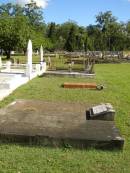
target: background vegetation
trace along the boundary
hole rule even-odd
[[[113,16],[111,11],[101,12],[96,15],[96,24],[87,26],[80,26],[74,21],[68,21],[62,24],[57,24],[54,22],[47,24],[44,21],[44,17],[42,9],[37,7],[36,5],[22,7],[9,3],[8,4],[4,4],[0,6],[0,49],[4,51],[8,59],[10,55],[11,50],[22,51],[26,52],[27,42],[30,38],[33,42],[33,46],[34,50],[40,49],[39,48],[42,43],[44,49],[51,51],[71,51],[69,52],[78,51],[88,51],[86,50],[95,51],[115,51],[130,50],[130,21],[125,23],[121,22],[118,22],[117,17]]]

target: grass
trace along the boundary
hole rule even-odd
[[[51,68],[49,69],[55,69],[55,68],[59,70],[69,70],[69,65],[68,65],[69,63],[67,58],[63,56],[57,56],[55,57],[51,57]],[[18,55],[11,55],[11,59],[13,60],[14,59],[16,63],[19,59],[19,63],[24,64],[27,62],[27,57],[24,55],[16,56]],[[83,71],[84,69],[84,65],[83,58],[78,58],[77,61],[81,61],[83,63],[79,64],[79,63],[73,65],[72,68],[74,70]],[[33,55],[33,63],[35,64],[40,62],[40,55]],[[2,60],[3,62],[7,61],[6,57],[4,56],[2,56]],[[46,56],[44,56],[46,62],[48,63],[48,57]],[[72,61],[74,60],[73,58]]]
[[[11,59],[14,59],[16,63],[18,59],[21,64],[23,63],[26,63],[27,61],[27,56],[23,55],[18,55],[20,56],[15,55],[11,55]],[[35,55],[33,55],[33,63],[39,63],[40,61],[40,54],[39,56]],[[4,56],[2,56],[2,60],[3,62],[7,61],[6,57]]]
[[[123,151],[104,151],[91,149],[87,150],[82,150],[59,148],[47,148],[35,146],[22,146],[14,144],[0,144],[0,173],[101,173],[129,173],[130,171],[130,105],[130,64],[111,64],[107,65],[106,64],[102,65],[96,65],[95,69],[96,71],[96,79],[66,78],[51,77],[37,78],[33,80],[26,85],[19,88],[12,94],[0,103],[0,107],[6,106],[7,104],[16,99],[36,99],[52,101],[81,102],[91,105],[97,104],[103,102],[108,102],[112,103],[116,110],[117,114],[116,119],[116,123],[126,141],[125,142],[125,146]],[[106,88],[102,91],[95,91],[83,89],[70,90],[61,88],[61,84],[64,82],[71,82],[69,81],[77,82],[92,81],[103,84]]]

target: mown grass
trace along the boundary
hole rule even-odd
[[[19,56],[15,55],[11,55],[11,56],[10,60],[14,60],[17,64],[18,59],[20,64],[21,63],[22,65],[22,63],[26,63],[27,61],[27,56],[23,55],[17,55]],[[37,55],[33,55],[33,63],[39,63],[40,61],[40,54],[39,56]],[[7,61],[6,57],[4,56],[2,56],[2,60],[3,62]]]
[[[95,69],[96,73],[95,79],[67,78],[49,77],[37,78],[33,80],[27,84],[17,89],[16,91],[3,101],[0,104],[1,107],[5,106],[12,101],[16,99],[36,99],[52,101],[80,102],[84,102],[88,105],[92,105],[104,102],[108,102],[112,103],[115,108],[117,113],[116,120],[116,124],[120,130],[122,135],[125,139],[125,145],[123,151],[104,151],[91,149],[87,150],[82,150],[59,148],[47,148],[35,146],[22,146],[14,144],[0,144],[0,173],[45,173],[43,172],[50,173],[130,173],[130,64],[111,64],[107,65],[105,64],[103,65],[96,65]],[[102,91],[96,91],[83,89],[79,89],[71,90],[62,88],[61,85],[64,82],[69,82],[71,81],[75,82],[88,81],[92,81],[103,84],[106,88]]]
[[[68,59],[64,56],[53,56],[55,57],[51,57],[51,65],[50,69],[65,70],[69,70],[69,66],[68,63],[69,65]],[[16,55],[11,55],[11,60],[13,60],[17,63],[19,60],[19,63],[24,64],[27,62],[27,56],[23,55],[18,56]],[[83,57],[82,59],[78,58],[77,61],[82,61],[82,62],[80,65],[79,63],[75,64],[71,67],[73,71],[74,70],[82,71],[84,70],[84,66],[85,66],[83,61]],[[40,55],[33,55],[33,58],[32,59],[34,64],[39,63],[40,61]],[[44,58],[48,65],[48,56],[45,56],[44,54]],[[2,60],[3,62],[7,61],[6,57],[4,56],[2,56]]]

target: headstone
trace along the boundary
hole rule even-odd
[[[11,51],[11,55],[14,55],[15,53],[15,51]]]
[[[6,68],[7,72],[10,72],[11,68],[11,61],[7,61],[6,64]]]
[[[69,72],[72,72],[72,63],[70,63],[69,62],[68,67]]]
[[[103,104],[93,107],[86,111],[86,119],[89,120],[103,120],[110,121],[114,121],[115,111],[110,103],[105,103],[107,104]]]
[[[42,65],[43,61],[43,46],[41,44],[40,51],[40,62]]]
[[[40,74],[41,69],[40,66],[41,68],[40,64],[36,64],[36,71],[39,76]]]
[[[48,57],[48,65],[50,69],[51,67],[51,59],[52,58]]]
[[[17,64],[17,62],[15,58],[13,58],[14,64]]]
[[[27,50],[27,70],[26,75],[30,78],[31,78],[32,70],[32,42],[33,41],[29,40]]]

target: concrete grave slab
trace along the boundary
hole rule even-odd
[[[60,70],[62,71],[54,70],[56,71],[47,71],[42,75],[45,76],[51,76],[49,75],[53,76],[57,76],[61,77],[61,76],[63,77],[67,76],[68,77],[82,77],[91,78],[95,77],[95,74],[90,74],[82,72],[70,72],[64,71]]]
[[[79,148],[86,148],[91,147],[105,149],[123,149],[124,140],[121,136],[113,121],[86,121],[85,113],[86,109],[86,104],[73,103],[49,102],[40,101],[32,100],[19,100],[0,110],[0,141],[8,141],[15,142],[39,144],[45,146],[54,146],[56,147],[63,146]]]

